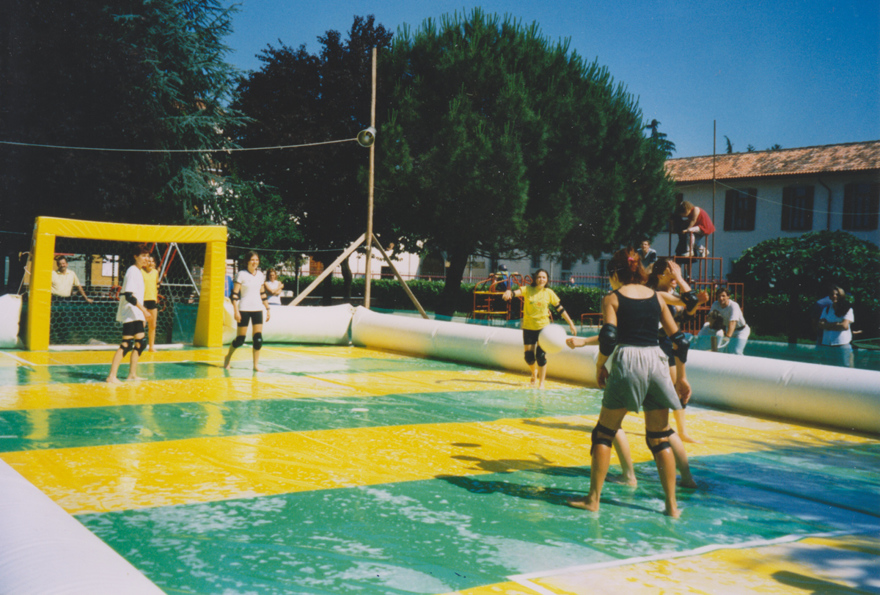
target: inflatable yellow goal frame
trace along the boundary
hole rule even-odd
[[[204,243],[206,247],[194,340],[194,345],[209,347],[222,346],[227,231],[225,226],[176,226],[128,224],[97,222],[47,217],[38,217],[35,224],[32,247],[30,284],[27,320],[26,348],[33,351],[47,350],[49,346],[49,328],[51,301],[51,273],[53,269],[56,237],[62,237],[143,243]]]

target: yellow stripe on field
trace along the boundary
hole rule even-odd
[[[376,351],[350,346],[290,346],[265,344],[262,357],[267,360],[283,358],[308,356],[346,359],[366,357],[381,359],[405,359],[407,356]],[[89,365],[106,364],[109,368],[113,355],[113,351],[76,351],[20,352],[15,353],[20,359],[34,365]],[[147,363],[164,363],[197,362],[222,364],[226,353],[225,349],[209,349],[159,350],[153,353],[146,351],[141,355],[140,361]],[[249,361],[252,357],[250,349],[246,347],[237,351],[233,361]]]
[[[182,504],[303,491],[429,479],[444,475],[462,476],[588,464],[589,434],[596,417],[575,416],[563,418],[499,420],[490,422],[430,424],[189,439],[175,441],[3,453],[1,457],[64,508],[74,514]],[[712,444],[694,445],[693,454],[722,454],[772,449],[798,441],[800,447],[857,444],[869,439],[801,428],[801,435],[792,438],[790,425],[767,423],[767,428],[753,430],[745,437],[740,426],[706,422],[702,428],[712,433]],[[625,424],[636,463],[651,459],[642,437],[643,422],[632,415]]]
[[[834,594],[875,592],[880,563],[876,555],[880,542],[875,538],[852,536],[844,538],[816,540],[809,538],[796,542],[739,549],[721,549],[700,555],[585,571],[531,582],[552,593],[570,595],[623,592],[636,595],[652,595],[662,592],[702,595],[721,593],[752,593],[766,595],[789,595],[793,593],[815,593]],[[855,552],[851,545],[869,541],[869,552]]]
[[[388,372],[293,375],[263,373],[244,377],[228,375],[223,369],[203,367],[198,370],[208,378],[187,379],[128,381],[120,385],[113,385],[102,382],[65,384],[59,383],[0,386],[0,410],[50,409],[192,402],[330,397],[370,397],[390,394],[459,391],[480,391],[521,387],[527,387],[528,377],[499,371],[470,369],[438,371],[422,370]],[[548,388],[573,388],[561,383],[547,382]]]
[[[598,593],[618,593],[653,595],[660,593],[699,595],[714,595],[718,593],[751,593],[765,595],[789,595],[796,593],[850,594],[876,592],[876,577],[880,575],[880,538],[863,535],[850,535],[831,538],[805,538],[796,542],[737,549],[727,548],[692,556],[628,564],[625,560],[609,567],[589,567],[554,576],[486,585],[458,591],[446,595],[530,595],[551,593],[555,595],[594,595]]]

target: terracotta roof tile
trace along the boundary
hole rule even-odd
[[[880,170],[880,140],[873,141],[790,149],[716,155],[715,160],[715,179],[737,179],[828,172],[840,172],[874,170]],[[669,174],[677,182],[711,181],[713,177],[713,156],[667,159],[666,167]]]

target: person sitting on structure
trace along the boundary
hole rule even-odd
[[[708,256],[708,250],[701,243],[702,239],[715,232],[715,227],[705,210],[695,206],[687,201],[682,201],[676,209],[675,213],[680,218],[678,230],[679,240],[676,249],[676,256]]]

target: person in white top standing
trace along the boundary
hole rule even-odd
[[[278,278],[278,273],[276,269],[270,268],[267,272],[267,279],[265,284],[269,298],[267,302],[271,305],[282,305],[281,298],[281,294],[283,290],[283,283]]]
[[[722,287],[715,293],[718,297],[717,301],[713,303],[710,310],[718,311],[723,320],[724,337],[729,340],[725,348],[713,345],[713,351],[723,350],[727,353],[739,355],[743,354],[750,332],[750,328],[746,322],[739,304],[731,299],[729,291],[726,287]]]
[[[249,324],[253,323],[253,367],[255,371],[261,371],[259,364],[259,356],[262,345],[263,306],[265,310],[267,323],[270,317],[270,310],[264,275],[259,269],[260,258],[256,252],[251,251],[245,256],[246,269],[239,271],[234,283],[231,298],[234,309],[234,315],[238,325],[237,337],[232,341],[224,362],[224,368],[230,368],[232,356],[235,350],[244,344]]]
[[[831,292],[830,297],[832,303],[824,309],[817,325],[822,331],[822,343],[820,348],[823,361],[828,364],[845,367],[853,367],[852,334],[851,326],[854,322],[854,313],[849,301],[839,292]]]
[[[131,353],[128,380],[138,380],[137,369],[138,358],[148,344],[145,338],[145,323],[151,319],[151,315],[144,305],[145,284],[141,270],[149,256],[149,249],[144,245],[136,245],[132,252],[134,264],[128,268],[125,274],[119,300],[119,306],[117,310],[116,320],[122,323],[122,340],[113,358],[110,371],[106,380],[109,383],[118,384],[117,371],[126,354]]]

